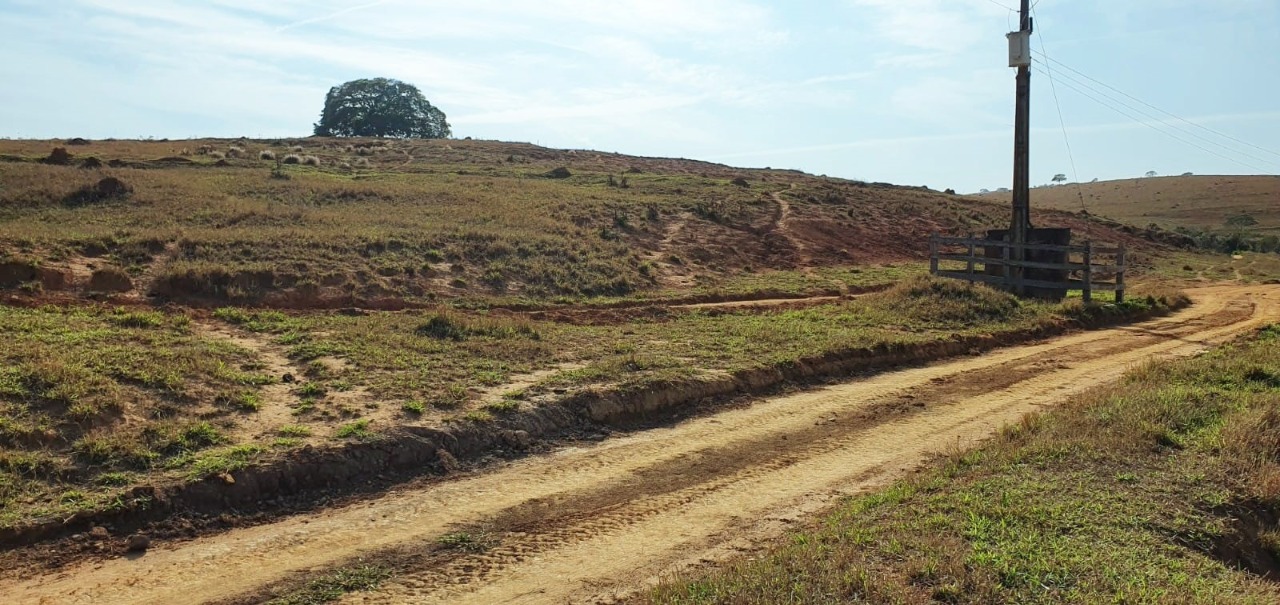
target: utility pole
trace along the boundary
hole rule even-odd
[[[1010,48],[1010,67],[1017,67],[1013,192],[1013,211],[1010,232],[1010,243],[1014,245],[1011,257],[1016,261],[1026,261],[1025,249],[1031,229],[1030,212],[1030,122],[1031,75],[1030,39],[1034,26],[1030,12],[1030,0],[1021,0],[1020,31],[1009,34]],[[1015,284],[1021,283],[1023,267],[1009,267]]]

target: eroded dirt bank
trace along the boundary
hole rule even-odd
[[[161,544],[140,558],[89,562],[48,575],[4,578],[0,587],[13,603],[152,603],[234,601],[255,602],[327,568],[358,559],[383,561],[398,572],[375,593],[348,595],[348,602],[551,603],[616,601],[664,574],[750,551],[804,515],[826,508],[833,498],[882,486],[932,453],[974,442],[1024,414],[1119,377],[1127,367],[1150,358],[1190,354],[1280,319],[1280,287],[1226,286],[1191,291],[1197,306],[1172,316],[1133,326],[1079,334],[794,395],[768,398],[742,409],[504,465],[489,472],[422,488],[400,489],[373,500],[170,546]],[[440,536],[461,532],[484,539],[476,552],[441,547]]]

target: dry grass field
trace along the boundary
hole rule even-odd
[[[1167,229],[1182,227],[1205,229],[1221,229],[1229,227],[1228,219],[1246,215],[1255,218],[1257,225],[1243,225],[1255,231],[1274,233],[1280,230],[1280,176],[1170,176],[1089,183],[1075,184],[1038,188],[1033,191],[1033,203],[1039,207],[1072,212],[1081,210],[1080,195],[1087,211],[1133,225],[1156,224]],[[991,193],[980,198],[1006,202],[1010,198],[1008,193]]]
[[[1031,194],[1035,207],[1071,212],[1085,212],[1138,227],[1148,226],[1184,233],[1203,240],[1210,234],[1216,234],[1221,241],[1236,235],[1235,242],[1244,241],[1252,249],[1269,252],[1280,250],[1280,176],[1179,176],[1135,179],[1036,188]],[[1009,193],[991,193],[971,198],[1009,203]],[[1202,242],[1213,248],[1217,242]]]

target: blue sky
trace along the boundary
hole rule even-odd
[[[384,76],[412,82],[449,115],[456,136],[533,142],[547,146],[712,160],[742,166],[796,168],[818,174],[971,191],[1009,186],[1012,149],[1013,70],[1006,67],[1005,33],[1017,26],[1006,0],[825,0],[778,2],[743,0],[271,0],[60,0],[1,0],[0,136],[16,138],[90,137],[299,136],[309,134],[329,87],[353,78]],[[1074,91],[1093,81],[1061,69],[1056,90],[1077,167],[1072,171],[1049,79],[1039,64],[1034,77],[1033,183],[1045,183],[1059,172],[1084,180],[1135,177],[1147,172],[1214,174],[1280,173],[1280,25],[1278,0],[1039,0],[1037,52],[1214,133],[1148,109],[1123,115]]]

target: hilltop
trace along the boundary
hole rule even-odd
[[[529,144],[463,140],[363,140],[309,138],[288,140],[91,141],[0,141],[0,282],[0,286],[49,293],[93,290],[196,304],[248,303],[292,307],[398,304],[460,299],[574,300],[771,289],[813,292],[844,289],[859,278],[832,275],[832,268],[882,268],[924,259],[929,233],[969,233],[1002,226],[1008,220],[1005,205],[925,189],[818,177],[790,170],[753,170],[683,159],[633,157],[592,151],[547,149]],[[1092,239],[1146,247],[1141,238],[1070,213],[1052,213],[1042,217]],[[67,148],[70,157],[50,157],[54,148]]]

